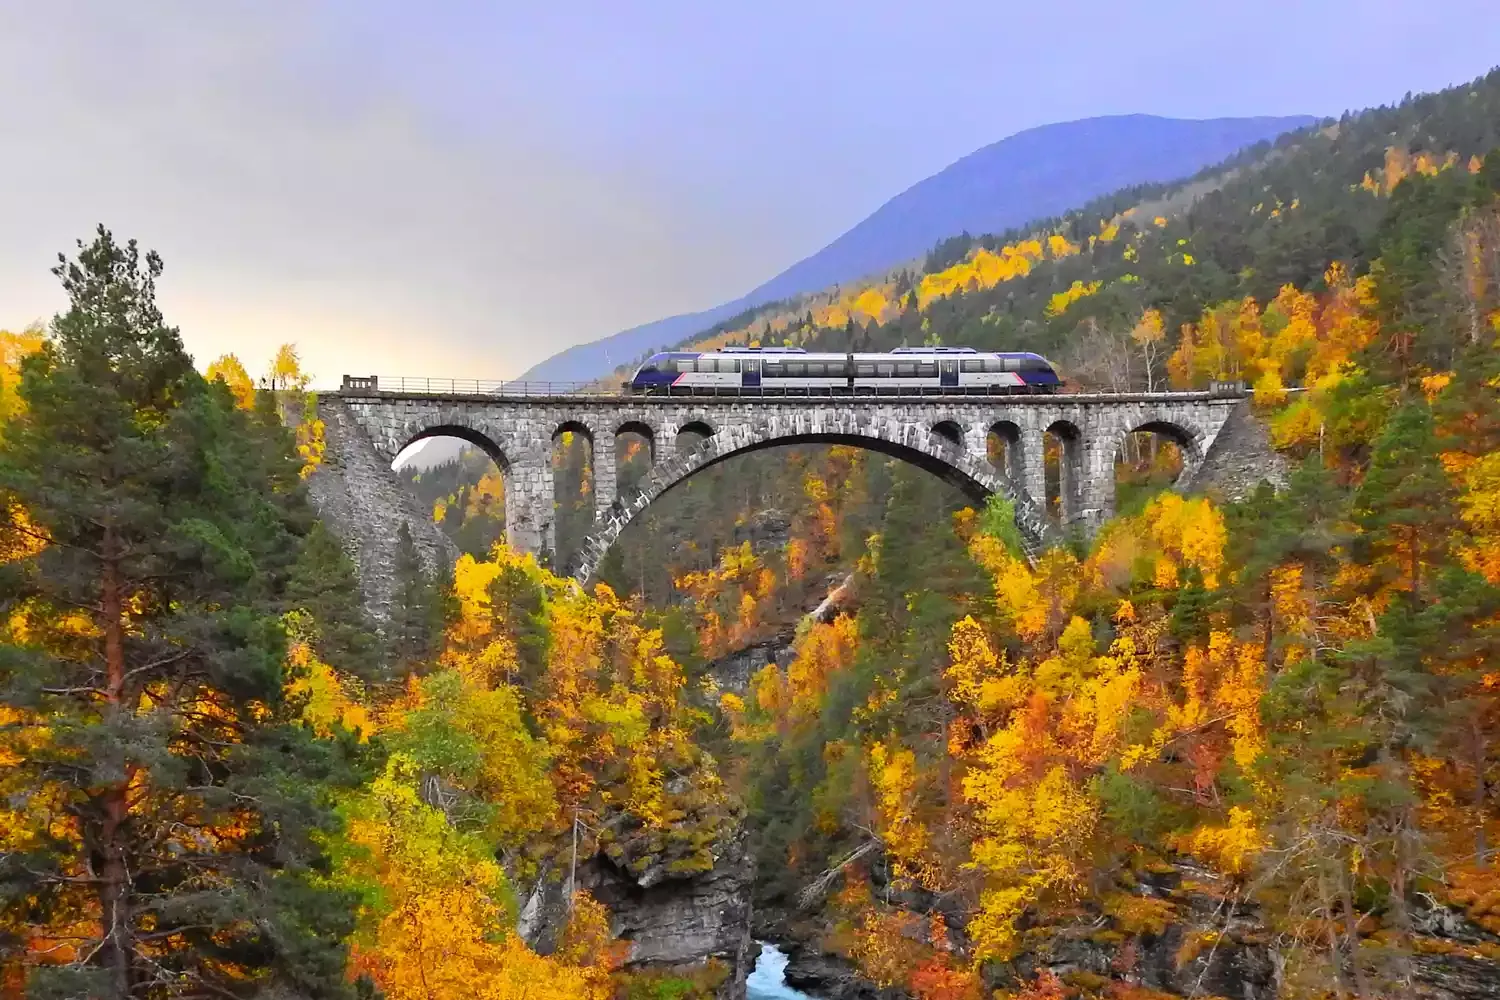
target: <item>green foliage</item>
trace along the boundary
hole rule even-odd
[[[1025,558],[1025,553],[1023,541],[1015,520],[1014,504],[1006,497],[997,493],[990,496],[987,500],[978,522],[980,531],[1004,543],[1008,551],[1018,558]]]
[[[451,597],[448,581],[428,572],[413,541],[408,525],[403,521],[398,530],[395,570],[396,587],[391,609],[387,643],[392,676],[410,677],[422,671],[425,665],[436,658]],[[451,568],[446,568],[446,575],[451,577]]]
[[[320,521],[314,523],[304,542],[287,584],[287,597],[291,605],[308,613],[315,623],[312,644],[319,658],[341,671],[369,682],[385,680],[386,668],[376,635],[364,612],[361,588],[353,561],[330,530]]]

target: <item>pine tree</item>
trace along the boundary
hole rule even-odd
[[[1453,499],[1453,488],[1439,461],[1431,412],[1425,405],[1407,404],[1394,412],[1375,442],[1368,471],[1355,498],[1354,519],[1362,531],[1357,552],[1378,568],[1380,582],[1393,582],[1419,599],[1425,590],[1425,573],[1446,560],[1449,534],[1457,522]]]
[[[236,408],[228,387],[203,381],[154,302],[160,258],[118,243],[101,227],[94,242],[55,268],[71,307],[53,321],[50,340],[21,368],[24,411],[8,428],[0,459],[1,539],[10,558],[0,573],[0,702],[9,707],[0,743],[11,754],[6,782],[26,796],[25,829],[0,831],[0,926],[21,926],[32,941],[32,995],[109,997],[248,996],[275,989],[311,997],[347,996],[341,941],[352,926],[347,902],[316,887],[308,872],[319,861],[312,835],[330,819],[317,790],[328,777],[328,749],[295,724],[283,696],[286,644],[281,625],[287,577],[310,518],[285,430]]]
[[[444,621],[443,588],[426,570],[413,540],[407,523],[403,520],[398,531],[395,571],[396,586],[391,610],[388,646],[393,675],[410,677],[418,673],[435,656]]]
[[[369,682],[378,682],[385,678],[378,641],[363,608],[361,588],[355,566],[335,536],[319,521],[311,527],[288,582],[287,597],[291,605],[311,615],[315,649],[320,659],[339,670]]]

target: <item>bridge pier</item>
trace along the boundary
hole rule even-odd
[[[564,431],[587,433],[592,444],[593,531],[580,545],[578,565],[554,567],[588,581],[619,532],[655,498],[703,468],[734,455],[786,444],[813,443],[857,445],[904,459],[945,477],[979,504],[996,491],[1011,497],[1029,554],[1037,555],[1053,540],[1046,508],[1045,441],[1049,431],[1061,440],[1061,525],[1091,532],[1113,513],[1115,454],[1126,436],[1137,429],[1169,434],[1184,447],[1184,471],[1177,486],[1189,486],[1230,414],[1243,405],[1244,393],[1180,393],[994,397],[753,397],[523,396],[381,391],[373,384],[350,384],[328,398],[347,408],[351,421],[364,429],[377,452],[390,462],[412,441],[435,434],[458,436],[483,448],[500,464],[506,485],[507,542],[515,549],[540,555],[557,553],[552,447]],[[639,494],[617,505],[615,438],[620,430],[649,432],[653,462]],[[987,445],[991,431],[1007,442],[1003,469],[990,461]],[[679,452],[676,435],[688,430],[707,435],[700,443]]]
[[[593,522],[595,526],[602,524],[617,497],[618,487],[615,437],[613,433],[601,434],[596,430],[592,445],[591,469],[592,473],[591,489],[594,502],[594,515]]]
[[[550,448],[540,456],[528,456],[528,460],[512,463],[502,473],[505,486],[507,544],[515,551],[532,553],[540,557],[556,553],[555,522],[555,489]]]

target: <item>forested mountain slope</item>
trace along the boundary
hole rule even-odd
[[[724,325],[696,343],[773,342],[836,350],[940,342],[988,349],[1035,350],[1056,358],[1080,381],[1119,382],[1124,373],[1097,370],[1104,358],[1119,369],[1124,336],[1149,307],[1171,333],[1200,318],[1206,306],[1246,295],[1265,305],[1286,285],[1317,287],[1330,261],[1342,262],[1346,273],[1358,273],[1372,258],[1386,195],[1408,174],[1469,167],[1494,144],[1500,125],[1500,80],[1493,74],[1472,84],[1286,134],[1271,149],[1243,152],[1187,181],[1123,189],[1048,221],[1003,233],[947,239],[935,246],[920,269],[830,290],[786,306],[772,306]],[[1138,362],[1129,380],[1144,386],[1149,372]]]
[[[1065,211],[1103,193],[1125,186],[1186,176],[1237,151],[1311,122],[1307,116],[1179,120],[1143,114],[1089,119],[1029,129],[978,150],[901,193],[835,241],[736,300],[701,312],[667,318],[572,348],[532,368],[522,378],[541,380],[591,380],[647,351],[678,342],[755,307],[879,273],[922,256],[939,240],[963,233],[996,232]]]

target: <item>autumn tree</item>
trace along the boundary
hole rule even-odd
[[[95,239],[54,269],[71,303],[52,323],[48,340],[22,363],[19,396],[25,407],[9,426],[0,456],[0,485],[8,513],[0,532],[13,555],[0,580],[5,625],[0,650],[0,702],[10,706],[0,732],[11,787],[23,790],[31,805],[1,833],[0,911],[27,929],[36,995],[124,997],[243,996],[275,988],[325,998],[346,994],[342,940],[350,915],[339,897],[316,887],[314,833],[326,824],[319,747],[294,721],[283,694],[285,583],[309,520],[284,431],[236,408],[229,390],[200,377],[155,303],[161,260],[100,228]]]
[[[295,345],[288,343],[280,346],[273,357],[268,372],[268,380],[272,389],[282,391],[295,390],[299,391],[305,389],[311,378],[303,372],[300,357]]]
[[[250,410],[255,406],[255,385],[237,355],[229,352],[218,358],[208,366],[205,372],[205,379],[223,381],[229,388],[240,408]]]

